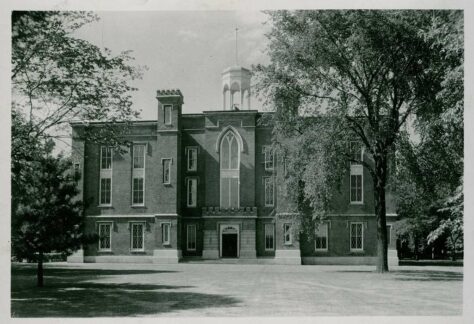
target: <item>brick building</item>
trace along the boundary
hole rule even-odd
[[[373,264],[376,251],[376,224],[373,205],[372,181],[361,165],[351,165],[342,187],[342,192],[336,199],[334,212],[317,230],[316,237],[313,241],[299,240],[294,226],[297,216],[289,207],[277,180],[284,168],[271,149],[271,128],[258,124],[263,113],[250,109],[250,72],[245,68],[234,66],[222,72],[223,109],[191,114],[182,114],[183,96],[179,90],[157,90],[157,120],[135,122],[128,139],[134,143],[127,153],[114,151],[108,147],[84,142],[80,136],[86,126],[80,122],[73,122],[73,158],[77,169],[81,170],[81,199],[89,203],[85,211],[87,232],[99,234],[99,241],[68,257],[69,262],[135,262],[172,263],[184,259],[202,259],[239,258],[243,262],[299,264]],[[388,230],[395,217],[392,200],[389,193],[387,199]],[[390,231],[389,248],[395,248],[394,235]],[[90,123],[87,127],[102,127],[100,123]]]

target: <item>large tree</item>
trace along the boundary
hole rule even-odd
[[[83,236],[84,219],[82,211],[82,202],[76,199],[79,190],[77,186],[78,174],[71,170],[71,161],[61,156],[55,157],[50,154],[53,147],[50,142],[44,148],[43,154],[31,162],[30,173],[28,177],[29,183],[22,189],[28,198],[19,202],[15,211],[12,227],[12,240],[13,254],[18,258],[34,261],[38,263],[37,278],[37,283],[39,287],[43,286],[43,262],[46,253],[54,252],[68,255],[93,238]]]
[[[31,257],[39,257],[49,251],[71,252],[73,248],[78,247],[77,241],[71,241],[81,228],[78,211],[78,203],[72,199],[76,192],[70,179],[62,174],[70,164],[50,156],[51,140],[63,141],[70,136],[69,122],[73,120],[94,121],[107,121],[106,126],[100,129],[86,128],[83,139],[118,147],[125,143],[123,135],[128,132],[130,122],[139,115],[132,105],[132,94],[135,88],[131,85],[134,79],[141,77],[142,68],[132,65],[133,59],[128,51],[114,54],[109,49],[102,49],[77,36],[77,29],[98,19],[95,14],[85,12],[55,11],[13,11],[12,16],[12,215],[12,249],[17,256],[32,252]]]
[[[138,116],[138,111],[133,109],[131,93],[136,89],[130,84],[133,80],[140,77],[142,68],[131,65],[133,60],[128,50],[114,55],[109,49],[101,49],[87,41],[76,36],[76,31],[84,25],[95,21],[99,18],[91,13],[83,12],[13,11],[12,16],[12,92],[13,96],[12,109],[22,112],[29,127],[27,134],[32,140],[50,138],[61,139],[69,136],[70,130],[68,124],[71,120],[98,121],[107,121],[110,126],[98,134],[94,132],[86,133],[95,140],[106,140],[111,144],[116,143],[120,134],[127,130],[123,127],[116,127],[115,123],[131,121]]]
[[[439,52],[442,59],[438,62],[443,68],[438,70],[443,73],[440,90],[433,94],[437,103],[429,113],[419,114],[414,123],[415,132],[420,136],[414,140],[406,136],[400,142],[399,157],[396,183],[399,213],[404,219],[401,229],[418,234],[417,240],[424,240],[426,244],[437,244],[445,239],[454,258],[455,252],[462,242],[463,208],[463,118],[464,102],[463,71],[464,55],[463,32],[463,11],[439,11],[432,15],[431,25],[421,33],[434,51]]]
[[[298,151],[300,168],[293,170],[293,177],[288,181],[303,189],[292,191],[302,194],[312,208],[313,215],[323,215],[331,209],[330,203],[333,190],[341,182],[337,180],[343,174],[349,160],[361,164],[372,175],[377,226],[377,271],[382,272],[388,271],[386,225],[386,187],[388,182],[389,162],[399,135],[410,116],[425,115],[444,108],[434,95],[441,90],[445,68],[442,55],[422,33],[430,28],[437,13],[428,11],[278,11],[269,13],[273,27],[268,36],[270,41],[268,51],[271,61],[268,66],[257,66],[256,70],[259,81],[258,88],[268,99],[268,104],[274,108],[275,137],[285,143],[288,151]],[[364,146],[365,155],[364,159],[355,158],[348,150],[348,141],[356,139]],[[319,160],[310,163],[311,155]],[[330,172],[323,169],[331,165]],[[288,137],[295,139],[289,142]]]

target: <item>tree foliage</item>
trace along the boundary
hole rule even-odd
[[[295,153],[287,160],[293,161],[292,169],[295,177],[288,180],[294,185],[289,187],[311,206],[313,215],[324,214],[331,210],[331,195],[348,166],[347,161],[353,159],[349,153],[348,142],[351,138],[361,143],[365,151],[365,159],[353,161],[362,164],[372,177],[374,186],[375,211],[378,227],[378,254],[377,269],[382,272],[388,270],[387,254],[385,190],[388,183],[389,160],[401,130],[410,116],[437,114],[436,109],[443,109],[443,105],[432,96],[443,89],[443,76],[446,70],[442,53],[433,49],[433,44],[423,32],[428,30],[433,21],[433,13],[428,11],[336,11],[327,10],[323,11],[278,11],[269,13],[273,28],[268,36],[270,41],[268,53],[272,62],[267,66],[257,66],[258,90],[268,98],[267,104],[272,107],[276,139],[286,138],[279,144],[290,148],[282,151]]]
[[[71,172],[71,161],[61,156],[55,157],[49,154],[53,146],[49,146],[42,156],[30,162],[31,166],[28,178],[29,182],[23,186],[25,199],[18,201],[12,223],[12,243],[13,253],[19,260],[24,258],[38,262],[38,286],[42,286],[43,282],[42,275],[42,264],[44,254],[52,252],[60,253],[66,256],[78,249],[80,245],[94,238],[83,236],[84,219],[82,209],[82,202],[76,199],[78,192],[77,182],[78,174]]]
[[[432,50],[439,54],[439,64],[431,69],[438,69],[441,81],[439,91],[434,93],[431,107],[422,114],[418,114],[413,126],[420,138],[416,141],[406,137],[400,143],[399,157],[396,183],[399,213],[405,219],[398,232],[405,236],[409,233],[425,246],[446,242],[453,255],[455,249],[459,250],[462,243],[463,207],[463,150],[464,146],[463,135],[463,111],[464,105],[463,68],[464,60],[463,31],[463,13],[459,11],[437,11],[432,16],[431,25],[420,33],[430,45]]]
[[[135,89],[130,85],[131,81],[141,76],[141,69],[130,65],[133,59],[128,51],[113,55],[109,49],[103,50],[85,40],[75,37],[74,32],[81,27],[98,19],[94,14],[83,12],[56,12],[14,11],[12,15],[12,75],[13,109],[22,112],[29,126],[26,136],[33,139],[56,138],[64,137],[69,130],[68,123],[74,119],[88,121],[106,121],[112,125],[118,122],[129,121],[138,116],[138,112],[133,109],[131,95]],[[89,132],[92,139],[116,143],[118,136],[126,128],[110,127],[100,134]]]
[[[76,36],[75,32],[81,27],[98,19],[96,15],[88,12],[48,11],[13,11],[12,18],[12,169],[12,250],[15,257],[38,261],[38,285],[42,285],[42,261],[44,253],[57,252],[66,255],[79,248],[86,238],[82,234],[83,224],[82,203],[75,198],[78,192],[74,176],[70,174],[72,163],[61,156],[55,158],[51,154],[55,141],[70,136],[69,122],[75,120],[108,122],[101,128],[87,127],[83,135],[85,140],[117,147],[126,144],[122,136],[128,132],[130,122],[139,115],[133,107],[131,94],[137,89],[130,85],[132,81],[141,76],[142,68],[133,65],[129,50],[116,55],[107,49],[102,49]]]

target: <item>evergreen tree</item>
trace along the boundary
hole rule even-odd
[[[31,162],[31,166],[28,183],[23,183],[23,193],[24,199],[18,202],[13,219],[12,230],[12,249],[15,256],[20,259],[32,260],[38,263],[37,283],[39,287],[43,286],[43,262],[46,253],[60,253],[66,256],[79,249],[82,244],[93,238],[87,238],[83,235],[84,219],[82,211],[82,202],[76,199],[78,193],[77,180],[79,174],[72,172],[71,161],[61,156],[55,157],[50,154],[53,146],[49,144],[45,149],[44,155]]]

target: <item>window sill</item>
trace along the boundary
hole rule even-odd
[[[110,254],[112,253],[112,250],[97,250],[97,253]]]
[[[143,204],[144,205],[132,205],[129,207],[134,208],[143,208],[147,207]]]
[[[187,205],[186,207],[189,208],[197,208],[197,206],[196,205],[192,206]]]
[[[114,207],[110,204],[111,205],[99,205],[96,207],[101,208],[110,208]]]
[[[293,245],[291,242],[289,243],[284,243],[285,246],[289,246]]]
[[[357,254],[363,254],[366,252],[363,250],[352,250],[351,248],[350,253]]]
[[[315,249],[315,253],[328,253],[328,249],[323,250],[321,249]]]
[[[167,187],[171,187],[171,183],[163,183],[163,185]]]
[[[163,243],[162,245],[166,247],[170,247],[172,245],[169,243]]]
[[[197,172],[197,169],[193,169],[193,170],[188,169],[185,171],[192,173],[193,172]]]
[[[361,202],[350,202],[350,205],[362,205],[365,203]]]
[[[130,250],[130,253],[137,254],[145,254],[145,250]]]

